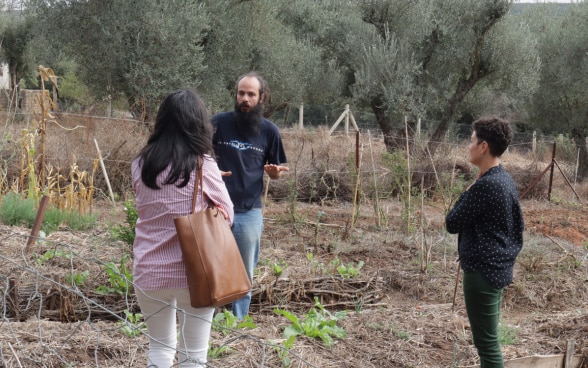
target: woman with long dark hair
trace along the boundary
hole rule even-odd
[[[190,214],[197,171],[202,169],[204,204],[212,202],[223,210],[229,223],[233,221],[233,206],[216,162],[213,158],[212,129],[207,108],[194,90],[185,89],[172,92],[162,101],[157,114],[154,129],[145,146],[132,163],[132,177],[138,215],[134,245],[134,282],[138,302],[147,326],[149,335],[148,367],[168,368],[172,366],[177,351],[177,367],[205,367],[214,308],[192,308],[181,250],[174,223],[175,218]],[[198,196],[195,210],[199,212],[201,200]]]

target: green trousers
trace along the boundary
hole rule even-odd
[[[500,313],[500,306],[502,295],[502,289],[496,289],[485,280],[479,272],[465,272],[463,278],[463,284],[465,304],[474,342],[480,359],[480,368],[504,368],[504,363],[498,336],[498,329]]]

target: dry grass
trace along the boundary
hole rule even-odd
[[[355,132],[347,136],[341,133],[330,137],[326,126],[301,131],[296,129],[283,129],[282,133],[291,171],[285,180],[272,182],[269,187],[269,196],[275,200],[287,200],[296,197],[298,201],[322,203],[335,199],[352,202],[356,189],[356,160],[360,158],[360,198],[369,199],[395,197],[403,191],[398,186],[406,182],[405,174],[399,175],[394,166],[402,162],[387,162],[381,157],[385,149],[382,137],[361,135],[357,146]],[[94,186],[98,191],[98,195],[106,197],[107,189],[106,182],[101,170],[97,170],[98,155],[94,139],[99,146],[113,190],[119,198],[127,199],[131,194],[130,162],[146,142],[149,132],[149,126],[135,120],[111,119],[92,116],[55,114],[55,122],[48,123],[46,138],[46,162],[55,174],[62,177],[60,186],[64,188],[70,181],[69,174],[73,168],[92,176]],[[418,192],[422,186],[428,196],[435,196],[459,186],[459,180],[469,182],[475,174],[474,169],[468,162],[466,144],[445,143],[441,145],[433,161],[423,145],[415,144],[411,149],[411,182]],[[31,122],[5,118],[5,129],[0,140],[0,188],[4,193],[21,174],[19,138],[23,129],[30,129]],[[521,154],[514,149],[503,156],[503,164],[514,178],[521,192],[537,178],[549,163],[550,158],[536,157],[529,154]],[[528,198],[546,198],[549,172],[528,194]],[[574,184],[574,164],[559,162],[567,178]],[[566,183],[557,168],[554,177],[557,187],[565,191]],[[586,184],[576,184],[578,192],[582,198],[587,199]],[[398,158],[406,157],[405,152],[400,152]]]
[[[212,346],[228,345],[233,352],[209,363],[215,367],[281,367],[282,363],[271,345],[283,341],[282,333],[289,321],[271,312],[274,307],[285,308],[300,315],[309,311],[311,296],[317,296],[332,309],[350,309],[349,317],[341,322],[348,335],[329,349],[316,340],[300,337],[289,355],[295,367],[458,367],[477,363],[460,288],[453,308],[456,267],[455,239],[444,231],[444,212],[461,179],[465,184],[474,176],[465,145],[443,144],[433,165],[425,151],[415,148],[411,153],[411,181],[419,193],[421,181],[428,192],[423,206],[417,194],[409,213],[414,219],[410,233],[405,230],[405,207],[394,186],[402,182],[393,167],[382,158],[383,140],[362,135],[360,142],[361,171],[360,204],[355,228],[349,226],[353,213],[352,201],[355,188],[355,136],[328,137],[326,128],[302,131],[282,130],[291,171],[284,179],[270,182],[260,266],[255,281],[252,313],[257,329],[236,331],[226,336],[212,332]],[[109,237],[108,226],[124,220],[122,205],[102,207],[99,199],[95,205],[100,225],[91,231],[80,233],[64,228],[35,245],[33,252],[40,254],[50,249],[75,249],[74,259],[58,258],[37,267],[33,256],[22,254],[29,229],[0,226],[2,285],[17,275],[22,281],[19,319],[9,312],[2,321],[0,337],[3,363],[7,367],[62,367],[75,363],[75,367],[145,367],[147,336],[129,337],[117,332],[123,309],[138,311],[132,294],[102,299],[93,292],[96,286],[108,283],[102,263],[119,259],[131,249]],[[503,324],[517,330],[516,343],[502,347],[507,359],[537,354],[553,354],[565,351],[567,339],[576,338],[579,354],[584,346],[588,324],[585,314],[588,286],[585,281],[588,237],[588,209],[575,201],[562,176],[556,168],[551,202],[545,202],[547,174],[529,200],[522,201],[527,226],[525,247],[515,270],[515,283],[504,292]],[[81,170],[91,171],[97,157],[94,138],[100,146],[114,191],[124,198],[130,196],[130,161],[147,140],[148,128],[134,121],[69,115],[56,117],[59,125],[48,126],[47,159],[53,167],[68,170],[75,162]],[[513,151],[504,156],[503,163],[521,188],[525,188],[550,162]],[[0,155],[6,183],[18,175],[17,144],[14,139],[27,124],[23,121],[7,125],[0,142]],[[360,278],[348,283],[330,273],[323,273],[307,259],[308,252],[325,266],[336,257],[343,263],[365,261]],[[62,286],[67,272],[86,270],[92,272],[86,286],[75,290]],[[420,235],[432,247],[429,261],[422,273]],[[277,282],[266,264],[282,260],[288,265]],[[376,192],[381,199],[379,207],[387,222],[379,225],[373,208]],[[99,171],[94,183],[103,193],[107,189]],[[588,186],[583,183],[576,188],[586,202]],[[352,288],[365,290],[364,304]],[[8,310],[15,307],[8,300],[2,305]],[[569,165],[560,162],[565,172],[569,175]],[[101,312],[93,302],[105,307]]]
[[[229,346],[231,353],[211,362],[213,367],[280,367],[281,363],[271,344],[283,342],[282,331],[290,322],[272,312],[274,308],[285,309],[301,316],[308,312],[316,295],[331,310],[348,309],[350,314],[340,324],[348,334],[329,349],[316,340],[299,336],[289,356],[295,367],[457,367],[475,364],[476,360],[460,287],[456,299],[456,307],[452,307],[456,270],[455,239],[443,231],[443,213],[434,202],[423,207],[429,222],[426,235],[435,245],[426,272],[419,271],[420,250],[414,234],[403,234],[400,202],[387,201],[389,224],[380,228],[374,225],[374,215],[368,207],[362,211],[355,229],[351,231],[344,227],[351,215],[350,207],[342,205],[298,204],[297,212],[305,221],[291,222],[286,205],[272,201],[266,208],[262,251],[253,291],[252,316],[258,327],[252,330],[236,330],[225,336],[213,331],[211,341],[214,347]],[[3,285],[10,278],[20,279],[20,315],[16,319],[12,303],[5,304],[7,313],[2,325],[3,362],[9,367],[17,367],[16,358],[26,367],[60,367],[75,362],[77,367],[145,367],[147,336],[129,337],[119,332],[117,323],[123,316],[122,310],[138,311],[132,294],[105,298],[93,293],[96,286],[108,283],[101,263],[119,259],[129,249],[110,238],[104,225],[84,234],[62,229],[35,246],[32,251],[41,254],[50,249],[65,249],[76,254],[72,259],[57,257],[37,266],[33,257],[22,253],[28,230],[0,225],[1,255]],[[565,226],[558,220],[573,221],[572,215],[587,225],[575,224],[587,236],[588,214],[587,209],[571,209],[543,201],[524,201],[525,218],[528,224],[525,247],[515,270],[515,283],[504,291],[503,324],[517,330],[515,343],[502,348],[507,359],[536,354],[554,354],[564,351],[568,339],[575,338],[580,352],[588,322],[581,312],[586,306],[588,287],[585,282],[587,250],[556,235],[551,236],[557,243],[542,235],[542,231]],[[336,257],[344,264],[366,261],[359,278],[345,282],[326,268]],[[91,274],[84,286],[73,290],[63,281],[69,272],[89,270]],[[122,208],[100,207],[102,225],[124,217]],[[269,265],[280,261],[284,262],[284,273],[277,281]],[[315,221],[319,211],[326,213],[320,224]],[[306,256],[309,252],[314,255],[315,265]]]
[[[55,114],[55,122],[47,124],[46,143],[46,164],[63,177],[61,186],[64,187],[71,181],[69,177],[73,167],[80,172],[95,173],[93,185],[105,196],[107,192],[106,180],[101,171],[96,169],[98,154],[94,140],[96,140],[104,159],[107,172],[111,182],[113,191],[124,198],[129,194],[131,186],[130,171],[130,163],[141,147],[145,144],[148,132],[148,127],[136,121],[130,120],[110,119],[98,117],[77,115],[65,115]],[[0,146],[0,156],[9,187],[14,183],[12,179],[20,176],[21,167],[18,159],[20,150],[17,145],[21,130],[29,128],[33,123],[29,121],[18,121],[8,125],[3,133],[2,142]]]

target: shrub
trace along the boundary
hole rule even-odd
[[[30,198],[25,198],[18,194],[13,192],[8,192],[2,199],[0,206],[0,219],[5,225],[14,226],[24,226],[32,228],[38,212],[34,199]],[[91,215],[81,215],[75,211],[59,209],[51,207],[46,210],[43,219],[41,228],[46,234],[58,230],[59,226],[64,224],[75,230],[86,230],[94,226],[96,222],[95,216]]]
[[[36,216],[35,205],[33,198],[24,198],[20,195],[13,192],[8,192],[2,199],[0,206],[0,219],[5,225],[12,226],[21,226],[32,227]]]
[[[126,216],[125,223],[126,225],[119,224],[114,226],[111,231],[114,238],[120,240],[121,240],[130,245],[132,245],[134,241],[135,237],[135,228],[138,217],[138,213],[136,207],[131,201],[127,201],[124,203]]]

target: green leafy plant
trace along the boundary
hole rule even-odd
[[[125,254],[120,261],[120,266],[113,262],[109,262],[105,264],[105,271],[109,278],[110,286],[100,285],[96,290],[97,293],[104,294],[116,293],[122,295],[131,292],[132,288],[132,283],[133,277],[131,271],[128,270],[125,264],[130,255]]]
[[[209,346],[207,355],[212,359],[218,359],[225,355],[231,354],[230,353],[230,349],[228,346],[222,345],[217,347],[213,347],[211,343],[209,341]]]
[[[66,280],[68,284],[72,284],[78,287],[84,284],[87,279],[89,276],[89,272],[90,271],[86,270],[80,273],[74,272],[76,273],[72,272],[71,273],[66,275]]]
[[[46,251],[41,255],[35,254],[35,260],[38,265],[41,265],[46,262],[57,257],[62,257],[67,259],[71,259],[73,256],[71,252],[66,252],[65,250],[61,249],[51,249]]]
[[[138,217],[138,213],[134,203],[130,201],[124,202],[126,217],[125,221],[125,225],[119,224],[115,225],[111,230],[111,232],[114,238],[122,241],[132,246],[135,238],[135,228]]]
[[[315,296],[315,304],[307,314],[303,318],[299,318],[294,314],[286,310],[274,309],[274,313],[281,315],[288,319],[292,324],[284,329],[283,335],[286,340],[293,336],[304,335],[313,338],[320,339],[327,347],[331,347],[334,342],[333,337],[340,338],[344,338],[346,334],[345,330],[337,325],[338,321],[346,317],[347,311],[337,311],[334,315],[327,311],[318,300]]]
[[[321,220],[325,215],[325,212],[321,211],[320,210],[317,214],[317,220],[315,225],[314,238],[314,244],[316,248],[318,245],[318,237]]]
[[[132,337],[138,336],[142,334],[147,333],[147,327],[143,319],[143,315],[139,313],[132,313],[124,309],[125,319],[118,322],[119,327],[119,331],[127,336]]]
[[[273,342],[271,346],[273,347],[277,354],[284,368],[290,367],[292,362],[289,356],[289,351],[293,346],[297,336],[293,335],[281,343]]]
[[[321,275],[325,273],[325,267],[324,263],[318,261],[314,258],[314,254],[311,252],[306,252],[306,257],[309,262],[311,273],[316,274],[321,274]]]
[[[407,178],[408,162],[403,152],[401,151],[397,151],[393,152],[382,152],[382,161],[385,167],[390,170],[392,182],[390,183],[389,196],[400,195],[403,199],[409,191]],[[387,195],[384,191],[383,195]]]
[[[325,264],[316,260],[313,253],[307,251],[306,257],[309,263],[312,273],[317,274],[323,275],[327,273],[339,274],[345,278],[354,278],[359,276],[360,272],[364,265],[363,261],[358,262],[357,266],[353,261],[346,265],[342,263],[338,256],[335,256],[325,267]]]
[[[281,259],[276,263],[271,263],[270,266],[272,271],[272,275],[278,278],[282,275],[284,269],[288,267],[287,263],[282,259]]]
[[[308,200],[308,204],[311,204],[312,202],[316,197],[318,193],[318,189],[317,188],[318,186],[315,178],[311,178],[308,182],[309,190]]]
[[[438,172],[435,166],[435,161],[430,160],[434,170],[437,183],[437,188],[436,192],[441,195],[445,212],[447,213],[454,203],[464,190],[470,183],[466,182],[464,174],[458,174],[453,171],[451,172]]]
[[[405,331],[398,329],[394,327],[391,327],[391,333],[403,340],[408,341],[411,339],[412,335],[410,332]]]
[[[357,266],[352,262],[351,262],[347,265],[342,264],[340,265],[336,268],[338,273],[345,278],[355,278],[359,276],[360,272],[360,271],[364,265],[364,261],[359,261],[361,262],[358,262]]]
[[[239,320],[231,311],[225,310],[220,313],[218,313],[214,316],[212,325],[212,329],[219,332],[224,335],[228,335],[232,330],[244,328],[248,328],[253,329],[257,327],[250,316],[246,315],[243,320],[239,321]]]
[[[501,323],[498,328],[498,337],[501,345],[504,346],[509,345],[513,345],[516,341],[516,337],[520,329],[506,325],[505,325]]]
[[[328,268],[330,272],[335,273],[335,272],[337,269],[342,263],[338,256],[335,256],[328,264]]]

